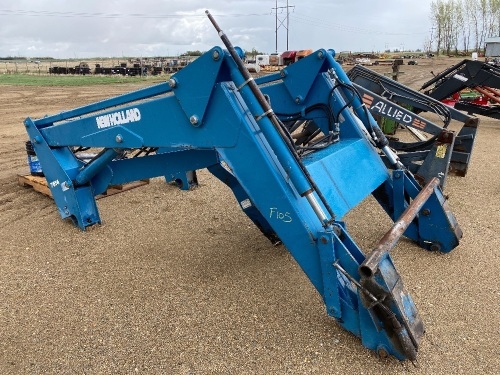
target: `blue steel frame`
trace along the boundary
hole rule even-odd
[[[274,242],[281,240],[302,268],[324,300],[328,314],[336,318],[343,327],[358,336],[367,348],[391,354],[399,359],[415,359],[423,327],[415,306],[406,291],[388,253],[383,254],[377,272],[369,280],[361,278],[358,268],[366,258],[347,232],[342,217],[371,193],[395,222],[422,190],[409,171],[398,169],[391,175],[362,128],[378,126],[359,101],[352,100],[353,110],[345,109],[346,100],[351,94],[336,83],[351,84],[334,58],[333,50],[320,50],[276,74],[257,80],[276,113],[302,113],[304,118],[313,119],[326,135],[330,130],[325,114],[319,110],[305,111],[312,105],[323,102],[339,113],[339,141],[303,157],[302,162],[335,214],[327,223],[319,220],[316,209],[305,196],[313,188],[283,139],[266,116],[230,55],[219,47],[215,47],[173,76],[168,82],[37,120],[27,118],[25,124],[62,217],[71,219],[82,229],[101,221],[94,198],[109,185],[158,176],[172,180],[187,172],[206,168],[232,189],[242,209],[264,234]],[[405,235],[425,249],[448,252],[457,246],[462,233],[439,188],[435,188],[423,208],[411,221]],[[70,148],[77,146],[103,148],[99,156],[87,164],[77,159]],[[123,151],[141,147],[159,147],[161,153],[135,158],[117,158]],[[321,202],[319,209],[328,212]]]

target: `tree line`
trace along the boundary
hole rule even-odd
[[[496,36],[500,36],[500,0],[439,0],[431,2],[431,15],[432,27],[430,35],[426,40],[424,44],[425,50],[429,52],[434,51],[438,54],[442,52],[446,54],[455,53],[462,51],[466,53],[473,51],[480,52],[484,51],[486,38]]]

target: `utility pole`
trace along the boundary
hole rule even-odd
[[[429,49],[428,53],[431,53],[432,51],[433,42],[434,38],[434,32],[436,28],[433,25],[430,31],[430,42]]]
[[[278,1],[276,0],[276,4],[274,8],[271,9],[275,11],[275,51],[277,54],[278,50],[278,31],[281,26],[283,26],[286,30],[287,34],[286,41],[286,48],[288,51],[289,45],[289,20],[290,8],[295,8],[295,6],[291,5],[289,5],[289,1],[287,0],[286,2],[286,6],[282,6],[278,7]],[[286,9],[286,14],[284,18],[282,20],[278,15],[278,10],[283,10],[281,9]],[[285,20],[286,22],[286,27],[285,24]]]
[[[275,22],[275,51],[277,54],[278,46],[278,11],[277,0],[276,0],[276,4],[274,10],[275,8],[275,17],[276,15]]]
[[[286,5],[287,15],[286,19],[287,23],[286,29],[287,31],[286,48],[287,51],[289,48],[289,5],[288,0],[287,1]]]

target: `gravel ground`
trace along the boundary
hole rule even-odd
[[[26,137],[22,122],[26,116],[38,117],[132,90],[137,86],[124,85],[107,87],[53,88],[0,86],[0,240],[0,374],[146,373],[155,374],[273,374],[496,374],[500,365],[498,339],[500,331],[498,268],[500,205],[500,126],[497,120],[482,119],[469,172],[465,178],[450,176],[446,190],[451,206],[465,234],[460,246],[448,255],[429,253],[404,240],[391,253],[427,327],[416,364],[380,358],[362,346],[359,340],[339,327],[332,318],[328,318],[320,297],[284,247],[272,247],[240,210],[230,191],[204,171],[199,172],[200,187],[187,193],[165,184],[162,179],[153,179],[149,185],[97,201],[104,224],[83,232],[61,219],[52,200],[32,190],[17,186],[16,173],[26,172],[24,144]],[[371,198],[347,216],[348,228],[361,247],[369,250],[391,225]],[[403,80],[416,88],[430,77],[429,70],[440,71],[452,62],[427,60],[419,66],[405,66]],[[376,68],[381,72],[391,67]]]

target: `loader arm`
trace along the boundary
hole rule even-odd
[[[353,91],[350,81],[335,60],[333,50],[320,50],[255,84],[267,103],[263,105],[237,61],[238,57],[216,46],[174,75],[165,83],[40,119],[26,119],[25,124],[62,217],[71,219],[82,229],[101,222],[94,196],[104,191],[109,184],[159,176],[172,180],[187,172],[205,168],[232,189],[241,208],[263,233],[274,243],[281,241],[291,253],[323,299],[328,314],[333,317],[346,329],[358,336],[367,348],[392,355],[401,360],[415,358],[423,331],[422,321],[391,260],[389,251],[403,234],[425,249],[449,252],[458,245],[461,232],[436,182],[422,190],[409,170],[403,169],[396,156],[388,154],[397,170],[392,173],[386,168],[373,143],[388,151],[382,139],[374,139],[380,131],[371,115],[361,107],[359,97],[347,103],[345,99]],[[376,257],[367,258],[348,233],[343,217],[372,193],[400,229],[382,242],[384,250],[376,249]],[[306,123],[313,121],[320,130],[315,140],[297,148],[283,121],[292,118]],[[90,162],[81,161],[73,150],[81,145],[100,151]],[[366,259],[372,259],[369,272],[359,271]]]

